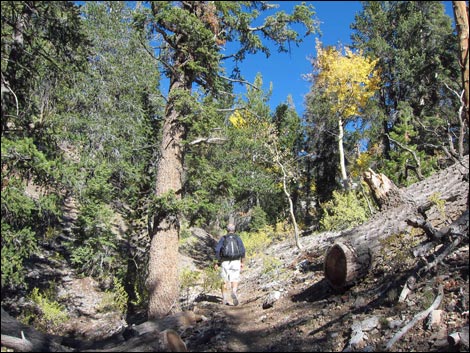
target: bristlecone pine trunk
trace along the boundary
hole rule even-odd
[[[453,224],[459,227],[459,231],[466,235],[468,231],[468,206],[467,201],[469,189],[468,175],[469,158],[467,154],[462,160],[422,181],[403,189],[398,189],[389,179],[382,175],[366,174],[365,178],[369,183],[381,210],[369,221],[351,230],[343,232],[336,242],[326,252],[324,264],[324,275],[329,284],[336,289],[342,289],[355,284],[367,274],[374,257],[374,253],[380,248],[382,240],[390,236],[408,232],[412,228],[406,220],[423,219],[437,229]],[[431,202],[433,196],[445,201],[445,217]]]
[[[147,286],[149,290],[149,305],[148,314],[149,318],[161,318],[171,313],[179,312],[179,288],[178,269],[179,255],[178,251],[179,229],[178,217],[174,214],[164,212],[155,214],[153,227],[149,258],[149,272],[147,282]],[[181,121],[181,113],[176,110],[173,102],[168,101],[163,128],[163,137],[160,150],[160,158],[157,166],[156,197],[163,197],[172,191],[176,199],[181,199],[183,159],[182,142],[186,131]],[[190,90],[182,81],[175,80],[170,86],[170,91],[185,90]]]

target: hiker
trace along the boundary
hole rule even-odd
[[[221,287],[223,302],[224,305],[229,305],[228,298],[228,294],[230,294],[233,301],[233,305],[237,306],[239,302],[237,295],[237,291],[240,278],[240,274],[244,266],[245,252],[245,247],[239,235],[235,233],[235,225],[230,222],[227,226],[227,234],[220,239],[215,249],[217,261],[216,268],[220,267],[221,271],[220,273],[223,283]]]

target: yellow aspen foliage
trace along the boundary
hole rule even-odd
[[[380,80],[378,72],[375,68],[378,59],[374,60],[363,56],[362,51],[354,53],[347,47],[344,48],[344,55],[338,50],[332,47],[322,48],[321,44],[318,40],[316,46],[317,53],[316,68],[318,73],[316,77],[316,84],[323,88],[324,92],[331,100],[331,110],[336,113],[339,113],[342,118],[346,119],[353,116],[357,116],[361,114],[361,110],[366,106],[367,102],[375,93],[379,86]]]
[[[241,128],[245,126],[246,126],[247,123],[242,114],[240,111],[241,110],[235,110],[235,111],[229,118],[229,120],[234,127],[237,128]]]

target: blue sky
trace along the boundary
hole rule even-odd
[[[304,95],[308,93],[311,84],[303,79],[302,75],[309,73],[311,69],[311,64],[307,57],[315,57],[315,36],[308,36],[299,47],[292,45],[290,53],[279,53],[273,48],[270,58],[266,59],[264,54],[260,54],[247,56],[245,60],[240,66],[242,74],[247,81],[253,82],[257,73],[261,72],[263,79],[263,89],[267,92],[271,81],[273,85],[273,91],[270,102],[271,111],[274,111],[276,106],[287,101],[287,95],[291,95],[298,114],[302,116],[304,109]],[[346,45],[351,43],[350,36],[352,32],[350,26],[354,21],[356,13],[362,11],[362,4],[358,1],[313,1],[309,3],[313,4],[317,18],[320,22],[320,30],[323,34],[319,38],[324,45],[335,45],[339,42]],[[301,1],[272,1],[280,5],[279,10],[283,10],[289,14],[294,5],[301,3]],[[448,15],[453,19],[452,5],[450,1],[443,1]],[[237,93],[246,93],[246,88],[237,84],[235,88]]]

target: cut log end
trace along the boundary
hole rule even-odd
[[[324,263],[324,270],[325,278],[332,287],[336,289],[342,289],[351,285],[365,276],[368,272],[371,261],[371,256],[368,248],[363,248],[355,249],[350,245],[342,243],[336,243],[328,249]]]

